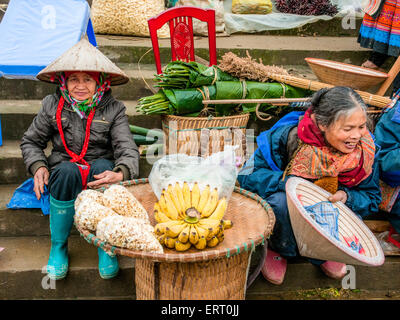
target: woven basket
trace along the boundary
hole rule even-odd
[[[200,251],[194,248],[184,252],[179,252],[164,247],[164,253],[141,252],[113,246],[100,240],[88,230],[77,228],[81,235],[90,243],[116,254],[136,258],[135,267],[136,298],[140,300],[147,299],[210,299],[214,300],[239,299],[245,299],[247,277],[251,253],[257,245],[262,244],[271,235],[275,222],[275,217],[271,208],[266,201],[260,197],[245,190],[236,187],[230,199],[224,218],[232,220],[234,224],[232,228],[225,231],[225,240],[213,248],[209,248]],[[139,179],[121,183],[138,199],[147,211],[152,225],[156,224],[153,214],[154,205],[157,199],[147,179]]]
[[[242,164],[244,163],[247,154],[246,149],[246,128],[250,114],[244,114],[240,115],[223,117],[185,117],[169,115],[163,116],[162,121],[162,127],[165,134],[164,139],[164,149],[166,154],[171,154],[182,153],[193,156],[207,156],[224,150],[225,145],[237,145],[236,155],[242,159]]]
[[[358,66],[323,59],[311,58],[304,58],[318,79],[322,82],[338,86],[347,86],[357,90],[365,91],[372,87],[380,84],[385,81],[389,74]]]
[[[317,222],[315,222],[303,207],[315,204],[322,201],[328,201],[328,197],[332,195],[313,183],[301,178],[294,177],[287,180],[286,188],[287,199],[291,222],[298,247],[301,256],[350,264],[372,266],[381,266],[384,262],[384,254],[378,241],[373,234],[360,218],[353,213],[347,206],[340,202],[334,203],[334,206],[340,211],[338,224],[340,242],[324,232]],[[349,247],[343,237],[352,237],[356,236],[365,251],[365,255],[357,252]]]

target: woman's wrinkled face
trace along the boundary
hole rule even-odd
[[[367,125],[367,118],[365,112],[362,108],[358,108],[352,113],[348,117],[343,116],[339,118],[336,122],[327,127],[319,125],[319,127],[324,133],[325,138],[328,143],[333,147],[343,153],[351,153],[355,149],[361,138],[363,136],[368,133]]]
[[[92,98],[95,93],[97,83],[90,75],[84,72],[77,72],[70,75],[67,80],[67,88],[71,96],[75,99],[81,101]]]

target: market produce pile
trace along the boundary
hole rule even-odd
[[[195,117],[200,116],[228,116],[246,113],[255,113],[257,105],[254,103],[204,105],[203,100],[249,99],[285,98],[300,98],[310,95],[309,91],[304,89],[296,88],[292,86],[275,82],[260,82],[243,80],[223,71],[217,66],[207,67],[199,63],[193,62],[188,63],[180,61],[174,61],[169,63],[161,75],[156,76],[157,84],[160,89],[157,93],[151,96],[141,98],[136,108],[138,112],[146,115],[159,114],[165,114]],[[259,110],[261,112],[276,115],[282,112],[282,108],[274,106],[265,103],[260,105]],[[285,73],[282,69],[274,67],[272,68],[278,72]]]
[[[182,188],[177,181],[174,187],[171,183],[166,190],[164,188],[159,200],[154,207],[154,216],[157,223],[154,229],[160,243],[171,249],[179,251],[185,251],[194,246],[197,250],[202,250],[208,247],[214,247],[224,240],[224,230],[228,229],[232,227],[232,221],[223,219],[227,206],[227,201],[225,197],[219,198],[218,188],[211,189],[208,184],[201,193],[197,182],[193,184],[191,191],[188,183],[184,181]]]
[[[330,0],[275,0],[275,5],[277,10],[283,13],[303,15],[312,16],[324,15],[335,16],[338,12],[337,6],[333,5]]]
[[[146,210],[134,196],[125,187],[118,185],[113,185],[102,193],[94,190],[83,190],[78,196],[75,202],[75,208],[76,212],[74,217],[75,225],[96,233],[96,236],[103,241],[105,241],[111,245],[140,251],[162,253],[163,249],[156,237],[154,233]]]

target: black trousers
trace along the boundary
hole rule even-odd
[[[55,199],[61,201],[68,201],[76,199],[77,195],[82,191],[82,178],[78,166],[74,163],[68,161],[64,161],[59,164],[51,171],[49,179],[48,189],[51,196]],[[87,182],[90,182],[95,180],[93,176],[101,173],[107,170],[113,170],[115,164],[111,161],[106,159],[96,159],[91,165]]]

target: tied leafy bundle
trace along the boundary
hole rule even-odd
[[[173,61],[167,65],[162,74],[156,75],[155,79],[158,82],[156,86],[164,89],[179,89],[194,88],[204,86],[213,85],[218,81],[234,81],[238,79],[222,71],[216,66],[208,67],[200,63],[194,62]]]
[[[288,85],[277,83],[263,83],[251,81],[217,81],[214,85],[183,89],[165,89],[152,96],[140,99],[137,108],[138,112],[144,114],[165,114],[191,116],[227,116],[245,113],[255,113],[257,104],[251,103],[245,103],[240,105],[232,104],[203,105],[203,100],[249,99],[257,99],[280,98],[284,96],[287,98],[300,98],[310,95],[307,90],[296,88]],[[285,108],[273,106],[265,103],[260,105],[259,111],[273,115],[283,112]]]

